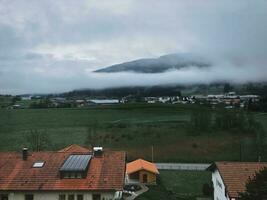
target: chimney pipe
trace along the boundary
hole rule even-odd
[[[23,148],[22,151],[22,158],[25,162],[27,160],[28,156],[28,148]]]
[[[94,158],[95,157],[102,157],[103,153],[103,147],[93,147]]]

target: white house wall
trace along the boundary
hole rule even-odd
[[[216,169],[212,174],[212,179],[214,190],[214,200],[230,200],[230,199],[227,194],[227,198],[225,195],[225,186],[223,182],[222,178],[218,170]]]
[[[34,196],[34,200],[59,200],[59,194],[66,194],[66,200],[68,199],[68,194],[74,194],[75,196],[75,200],[77,200],[77,195],[79,194],[83,194],[84,196],[83,200],[92,200],[92,197],[93,193],[79,192],[31,192],[27,193],[23,192],[13,192],[9,193],[1,192],[0,194],[8,194],[9,199],[7,200],[25,200],[25,194],[33,194]],[[114,194],[116,193],[108,192],[101,192],[97,193],[97,192],[94,194],[101,194],[101,200],[113,200]]]

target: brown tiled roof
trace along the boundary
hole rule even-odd
[[[76,144],[73,144],[65,148],[58,151],[59,152],[65,152],[80,153],[86,153],[90,152],[90,150],[84,147],[80,146]]]
[[[140,170],[145,170],[151,172],[155,174],[159,174],[159,172],[155,164],[144,160],[143,159],[140,159],[136,160],[127,164],[126,171],[127,174],[130,174],[136,172]]]
[[[103,156],[101,157],[93,157],[90,162],[86,179],[60,179],[59,169],[64,162],[72,152],[66,151],[68,152],[32,152],[28,157],[27,161],[23,161],[22,158],[21,153],[11,152],[0,153],[0,191],[4,191],[9,190],[9,191],[40,190],[50,191],[59,190],[114,190],[118,191],[123,189],[125,170],[125,152],[117,151],[104,151]],[[33,168],[32,166],[35,161],[45,161],[43,168]]]
[[[246,188],[246,184],[250,176],[252,179],[255,175],[255,172],[259,171],[265,167],[267,167],[267,163],[239,162],[217,162],[216,161],[215,166],[218,170],[223,180],[225,187],[226,185],[227,191],[228,193],[231,198],[236,198],[238,197],[240,192],[244,192]]]

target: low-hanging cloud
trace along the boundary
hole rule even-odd
[[[163,73],[147,74],[129,72],[109,73],[96,73],[86,70],[78,74],[73,72],[65,73],[63,68],[58,68],[51,72],[51,74],[36,69],[31,72],[31,74],[13,74],[16,76],[24,77],[24,81],[11,81],[15,79],[10,77],[7,86],[7,91],[3,90],[0,92],[23,93],[40,93],[41,90],[44,93],[51,93],[64,92],[76,89],[85,89],[83,88],[98,89],[119,87],[132,86],[143,86],[166,85],[181,85],[204,84],[208,84],[216,82],[229,82],[235,84],[241,84],[249,82],[259,82],[266,81],[266,73],[263,73],[259,70],[255,71],[252,67],[245,67],[222,66],[219,65],[208,68],[189,67],[179,70],[171,70]],[[6,84],[0,80],[0,85]],[[19,88],[19,90],[13,90],[13,88]],[[65,76],[58,75],[56,74],[65,74]],[[12,88],[8,88],[9,84]],[[30,88],[28,90],[23,88]],[[39,73],[41,75],[35,75]],[[29,79],[26,77],[32,77]]]
[[[18,0],[13,1],[5,0],[0,0],[0,93],[39,93],[60,92],[83,88],[97,88],[170,84],[188,84],[209,83],[223,81],[237,83],[256,82],[265,81],[267,74],[267,45],[267,29],[265,25],[267,18],[267,0],[254,1],[246,0],[227,0],[223,1],[217,0],[180,0],[176,1],[170,0],[146,0],[142,1],[130,0],[99,0],[56,1],[48,0],[44,1]],[[170,71],[160,74],[144,74],[126,73],[104,74],[93,73],[94,70],[114,64],[147,57],[156,57],[170,53],[194,53],[202,56],[214,64],[209,68],[200,68],[191,67],[177,71]]]

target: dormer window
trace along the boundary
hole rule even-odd
[[[45,162],[43,161],[36,161],[38,162],[34,162],[32,167],[35,168],[42,168],[44,166]]]
[[[78,178],[76,179],[82,178],[86,178],[89,163],[92,157],[91,155],[70,155],[65,161],[61,167],[60,170],[60,174],[61,178],[68,178],[73,179]]]

